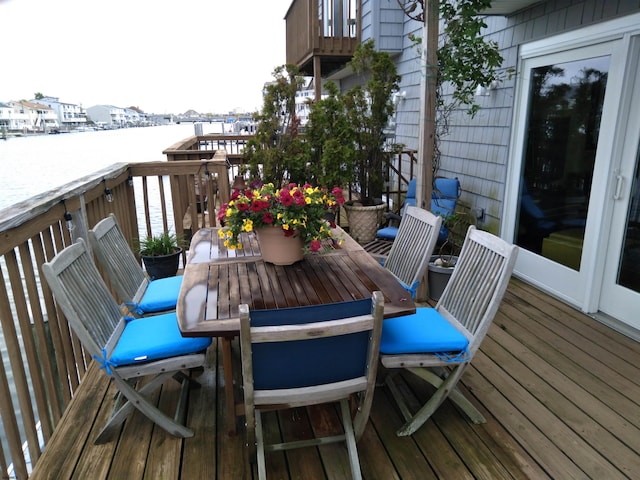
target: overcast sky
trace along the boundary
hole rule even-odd
[[[148,113],[182,113],[190,109],[203,113],[224,113],[236,109],[254,111],[261,108],[261,91],[264,83],[271,80],[274,68],[285,63],[285,15],[291,0],[0,0],[0,101],[32,99],[35,92],[59,98],[61,102],[79,104],[86,108],[100,103],[123,107],[136,106]]]

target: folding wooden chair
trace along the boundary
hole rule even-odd
[[[461,253],[452,276],[435,308],[418,308],[416,314],[384,320],[381,344],[381,363],[387,369],[406,369],[434,386],[437,390],[415,414],[411,413],[403,397],[395,383],[394,372],[387,372],[386,382],[407,422],[397,432],[399,436],[412,434],[429,418],[448,396],[476,423],[483,423],[485,419],[455,386],[477,351],[497,311],[509,281],[517,255],[517,247],[487,232],[479,231],[473,225],[468,229]]]
[[[121,424],[135,408],[172,435],[189,438],[194,433],[176,420],[183,417],[187,388],[191,380],[181,371],[203,366],[205,362],[205,351],[211,342],[211,338],[183,338],[179,330],[176,315],[172,313],[136,319],[122,317],[119,305],[111,295],[90,256],[83,240],[79,239],[76,243],[64,249],[50,262],[43,264],[43,272],[57,302],[75,333],[85,348],[108,376],[114,381],[119,391],[128,401],[120,406],[118,401],[112,416],[94,443],[104,442],[110,428]],[[182,389],[176,413],[171,419],[146,399],[166,381],[172,378],[182,383]],[[156,375],[137,391],[134,387],[135,378]]]
[[[258,474],[260,479],[266,479],[265,451],[270,451],[313,446],[340,441],[346,441],[353,478],[361,478],[356,442],[364,431],[370,411],[375,383],[384,300],[381,292],[374,292],[372,299],[304,307],[249,311],[247,305],[240,305],[241,321],[240,338],[248,441],[252,458],[257,447]],[[339,401],[344,433],[339,435],[293,442],[264,445],[261,410],[282,409]],[[358,409],[352,422],[348,399],[355,394],[359,396]]]
[[[117,222],[115,215],[111,214],[99,222],[88,233],[89,242],[108,279],[122,302],[130,307],[132,311],[139,315],[162,312],[175,309],[182,280],[182,275],[154,280],[149,280],[136,257],[131,250]]]
[[[441,225],[442,219],[421,208],[409,206],[406,210],[395,240],[393,242],[391,249],[386,257],[374,255],[386,269],[390,271],[407,290],[411,292],[413,298],[415,299],[417,288],[426,270],[437,240]]]

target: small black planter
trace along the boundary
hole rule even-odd
[[[179,262],[179,258],[182,252],[182,248],[179,247],[175,253],[164,255],[146,256],[140,255],[144,263],[146,271],[151,279],[159,279],[174,276],[177,274]]]
[[[444,256],[454,265],[450,267],[435,265],[434,263],[436,259],[440,258],[440,255],[435,255],[430,258],[428,266],[428,295],[433,301],[438,301],[445,289],[458,258],[457,256],[452,257]]]

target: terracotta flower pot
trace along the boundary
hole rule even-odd
[[[259,228],[255,230],[261,250],[263,261],[277,265],[290,265],[303,259],[304,253],[303,246],[303,242],[300,236],[296,235],[289,237],[285,236],[281,228],[277,227],[266,227],[264,228]]]

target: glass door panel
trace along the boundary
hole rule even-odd
[[[530,251],[575,270],[579,270],[592,180],[610,61],[610,55],[595,57],[540,66],[530,69],[529,98],[515,233],[515,240],[518,245]]]

